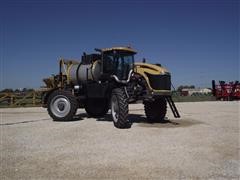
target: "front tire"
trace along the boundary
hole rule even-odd
[[[68,121],[73,119],[73,117],[76,113],[78,107],[78,103],[75,97],[75,96],[72,95],[71,92],[62,90],[57,90],[53,92],[52,92],[49,97],[47,103],[47,109],[49,114],[55,122],[56,121]]]
[[[130,128],[131,126],[131,124],[129,120],[128,119],[128,110],[129,112],[128,105],[128,99],[124,90],[120,88],[117,88],[112,91],[111,102],[111,111],[113,122],[115,127],[123,129],[124,128]]]
[[[153,101],[150,101],[144,102],[144,106],[145,112],[147,119],[150,123],[159,122],[163,122],[167,111],[167,103],[165,99],[166,98],[160,97],[162,98],[157,98]]]

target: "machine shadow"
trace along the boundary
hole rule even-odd
[[[76,114],[71,121],[80,121],[85,119],[83,118],[88,118],[89,117],[87,113],[78,113],[80,114]]]
[[[136,124],[141,127],[148,127],[152,128],[156,127],[161,128],[172,128],[183,127],[187,127],[195,125],[204,124],[203,122],[193,119],[188,119],[182,118],[179,120],[173,120],[166,118],[163,120],[159,122],[149,123],[151,122],[147,121],[146,116],[139,114],[129,114],[128,117],[132,124]],[[80,114],[76,114],[71,120],[61,121],[62,122],[69,122],[80,121],[91,117],[86,113],[78,113]],[[98,118],[95,119],[98,121],[112,122],[112,118],[111,114],[107,113],[104,117]]]
[[[80,114],[76,114],[75,117],[74,115],[72,119],[68,120],[63,120],[59,121],[57,120],[53,120],[56,122],[71,122],[84,120],[84,118],[88,118],[89,116],[88,117],[87,113],[78,113]]]
[[[135,123],[150,124],[169,124],[178,125],[179,123],[171,121],[172,120],[166,119],[156,123],[152,123],[148,122],[145,116],[140,114],[129,114],[128,117],[130,121],[134,124]],[[102,118],[98,118],[97,121],[108,121],[108,122],[112,121],[112,119],[111,114],[108,114],[103,117]]]

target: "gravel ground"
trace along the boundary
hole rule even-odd
[[[146,122],[142,105],[131,105],[129,118],[134,122],[131,129],[115,129],[109,115],[102,119],[98,119],[88,118],[84,110],[78,111],[78,115],[74,121],[66,122],[53,122],[49,117],[45,109],[41,108],[22,108],[0,109],[1,120],[0,125],[0,131],[1,135],[0,148],[1,157],[0,176],[1,179],[240,179],[239,136],[239,127],[240,123],[239,112],[240,102],[198,102],[194,103],[176,103],[182,117],[180,120],[174,119],[170,111],[168,113],[169,122],[150,124]]]

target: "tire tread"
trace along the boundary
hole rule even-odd
[[[154,99],[156,100],[152,102],[144,102],[144,106],[145,114],[147,118],[147,120],[151,123],[157,122],[161,122],[164,121],[165,116],[167,111],[167,103],[165,99],[165,98],[161,97],[163,98]]]
[[[112,91],[112,95],[116,95],[118,100],[119,106],[119,115],[118,120],[119,121],[115,122],[113,120],[115,127],[123,129],[124,128],[129,128],[131,127],[131,123],[128,119],[128,114],[129,110],[128,103],[128,99],[125,92],[122,88],[117,88]]]

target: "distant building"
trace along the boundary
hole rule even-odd
[[[183,90],[182,88],[181,95],[184,96],[190,96],[194,94],[195,93],[203,94],[207,94],[212,92],[212,90],[208,88],[197,88],[193,89],[189,88],[184,88]]]
[[[212,89],[208,88],[204,88],[200,89],[200,92],[204,94],[207,94],[212,92]]]

